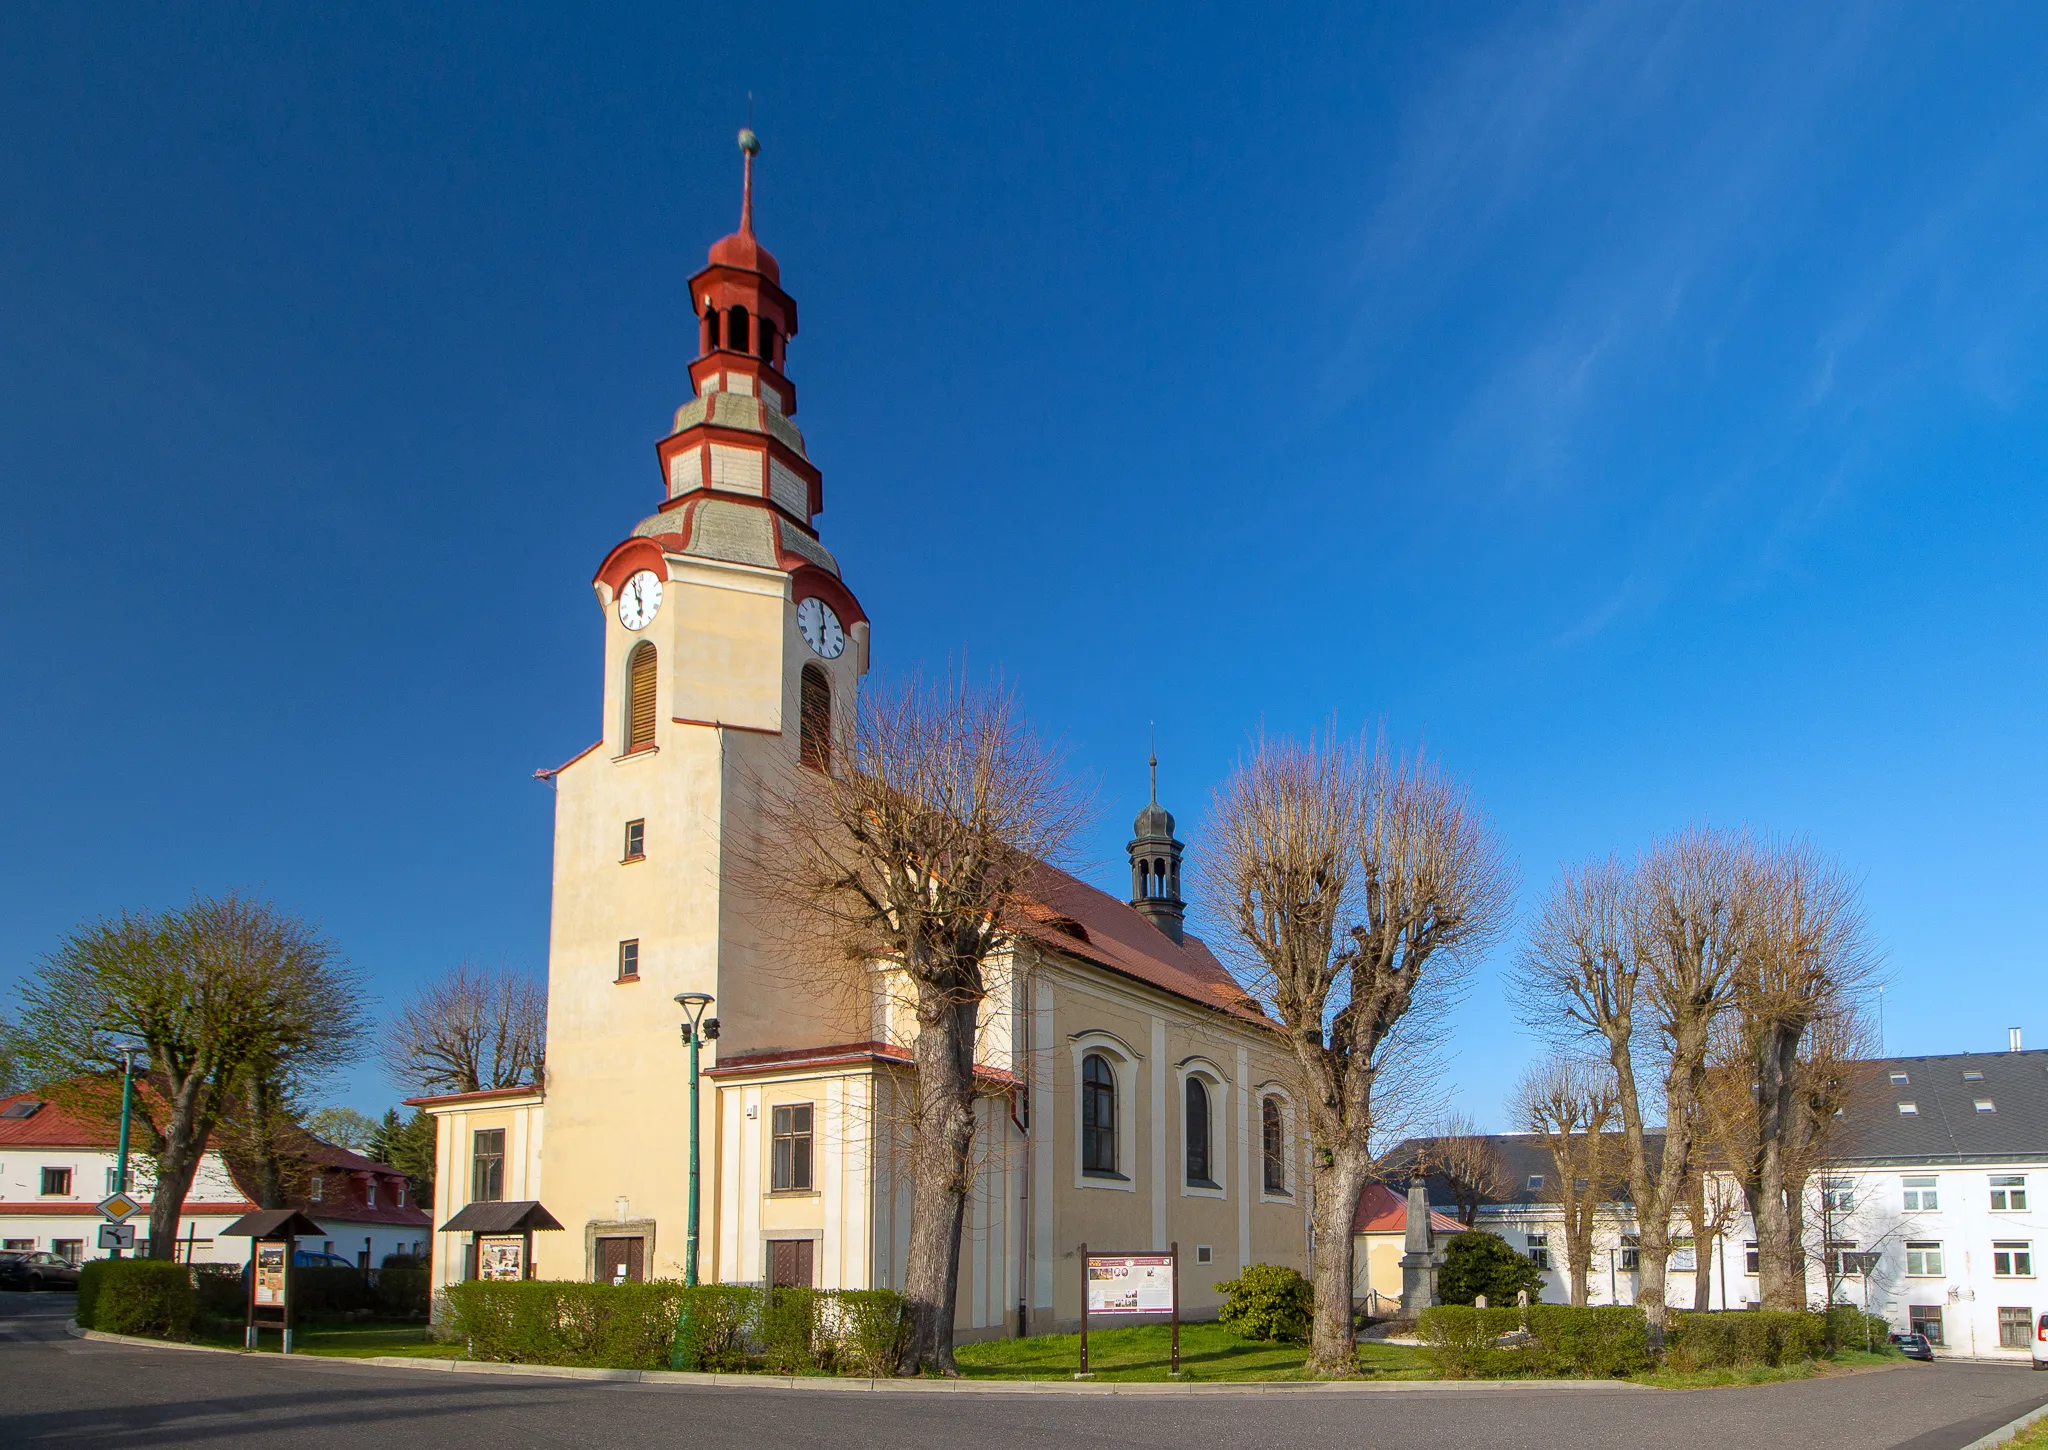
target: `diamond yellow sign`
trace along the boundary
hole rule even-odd
[[[117,1191],[98,1203],[96,1207],[107,1219],[119,1223],[138,1211],[143,1206],[124,1192]]]

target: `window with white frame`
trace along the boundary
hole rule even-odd
[[[2022,1175],[1992,1175],[1989,1180],[1990,1186],[1990,1208],[1997,1212],[2021,1212],[2027,1210],[2026,1176]]]
[[[1620,1240],[1620,1269],[1625,1272],[1638,1272],[1640,1267],[1640,1240],[1638,1235],[1624,1233]]]
[[[1822,1182],[1822,1206],[1824,1211],[1840,1213],[1852,1211],[1854,1207],[1854,1181],[1846,1178],[1824,1178]]]
[[[1945,1276],[1942,1243],[1935,1241],[1907,1241],[1906,1246],[1906,1273],[1908,1277],[1921,1277],[1936,1278]]]
[[[1188,1072],[1183,1085],[1184,1184],[1190,1188],[1221,1189],[1216,1177],[1218,1169],[1214,1153],[1213,1097],[1211,1084],[1200,1074]]]
[[[1824,1253],[1826,1272],[1831,1278],[1854,1277],[1862,1272],[1862,1256],[1856,1252],[1858,1242],[1851,1240],[1829,1240],[1825,1246]]]
[[[1993,1242],[1993,1277],[2004,1278],[2027,1278],[2033,1276],[2030,1242]]]
[[[1537,1269],[1547,1271],[1550,1267],[1549,1252],[1547,1242],[1547,1233],[1527,1233],[1527,1255]]]
[[[1287,1141],[1283,1110],[1278,1097],[1267,1095],[1261,1102],[1262,1189],[1266,1194],[1283,1195],[1287,1193],[1286,1151]]]
[[[372,1208],[377,1207],[377,1184],[374,1177],[370,1177],[365,1180],[366,1200],[366,1206]]]
[[[1760,1273],[1760,1250],[1759,1243],[1755,1241],[1745,1242],[1745,1265],[1744,1272],[1747,1277],[1758,1277]]]
[[[1539,1192],[1543,1189],[1545,1181],[1544,1175],[1538,1174],[1529,1174],[1526,1180],[1526,1191],[1533,1193]]]
[[[1934,1176],[1907,1176],[1902,1178],[1904,1212],[1938,1212],[1938,1179]]]

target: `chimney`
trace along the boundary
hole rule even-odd
[[[2009,1051],[2016,1053],[2022,1051],[2022,1029],[2016,1026],[2009,1028]]]

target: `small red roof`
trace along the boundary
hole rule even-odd
[[[117,1143],[117,1129],[113,1126],[47,1099],[41,1093],[25,1092],[0,1099],[0,1149],[15,1147],[49,1147],[114,1148]],[[9,1115],[32,1105],[34,1109],[25,1116]]]
[[[1407,1198],[1384,1183],[1369,1183],[1360,1198],[1353,1225],[1353,1233],[1405,1233],[1407,1214]],[[1435,1232],[1452,1234],[1466,1232],[1466,1226],[1454,1218],[1432,1209],[1430,1216],[1431,1227]]]

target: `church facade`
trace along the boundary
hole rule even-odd
[[[689,1220],[690,1089],[681,993],[710,996],[699,1105],[698,1277],[706,1282],[900,1287],[910,1228],[903,1103],[911,1081],[908,1027],[878,982],[868,1000],[803,988],[765,936],[738,869],[757,826],[754,783],[786,771],[833,768],[850,706],[870,663],[871,623],[817,531],[824,482],[798,426],[786,351],[799,330],[796,305],[752,226],[753,137],[742,132],[747,174],[739,230],[717,242],[689,286],[699,334],[688,399],[659,443],[660,495],[594,573],[605,657],[601,739],[549,775],[556,793],[546,1087],[422,1100],[439,1122],[436,1225],[476,1202],[538,1200],[561,1228],[533,1238],[536,1277],[605,1280],[683,1277]],[[1128,902],[1047,868],[1025,933],[994,963],[977,1054],[982,1082],[976,1173],[961,1259],[958,1330],[968,1338],[1070,1327],[1080,1316],[1082,1244],[1097,1252],[1180,1250],[1183,1313],[1214,1313],[1218,1284],[1256,1261],[1308,1266],[1307,1165],[1281,1044],[1242,988],[1182,923],[1179,840],[1155,796],[1135,821]],[[435,1233],[435,1282],[452,1283],[478,1272],[473,1234]]]

